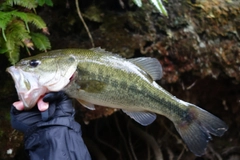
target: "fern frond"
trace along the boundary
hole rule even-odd
[[[8,40],[9,36],[11,39],[14,39],[18,41],[24,41],[26,39],[30,39],[30,37],[29,33],[26,29],[23,21],[19,20],[16,20],[16,19],[12,21],[8,26],[6,30],[6,35]]]
[[[7,43],[6,41],[6,46],[8,50],[7,50],[6,54],[8,58],[12,65],[14,65],[19,59],[19,55],[20,47],[15,44],[11,43],[8,41]]]
[[[30,22],[36,26],[37,28],[42,29],[47,28],[46,25],[46,24],[41,17],[35,14],[31,13],[27,13],[27,18],[28,22]]]
[[[29,22],[28,16],[27,15],[28,13],[16,11],[11,11],[12,16],[17,17],[26,22]]]
[[[52,0],[45,0],[46,5],[51,6],[53,6],[53,4]]]
[[[0,31],[2,32],[2,35],[5,41],[7,41],[6,34],[5,36],[5,31],[4,30]]]
[[[5,12],[9,15],[14,16],[12,17],[17,17],[24,21],[27,29],[29,33],[30,31],[28,25],[28,23],[30,23],[34,24],[37,28],[42,29],[47,28],[46,25],[46,24],[41,17],[37,15],[32,13],[28,13],[16,11],[14,10],[15,11]]]
[[[17,17],[24,21],[27,31],[30,32],[30,30],[28,26],[29,19],[28,18],[27,13],[24,12],[14,11],[9,12],[13,15],[11,16]]]
[[[0,54],[3,54],[7,53],[8,49],[7,51],[7,48],[2,48],[1,46],[0,50]]]
[[[7,50],[6,54],[8,58],[11,63],[11,64],[15,64],[19,59],[19,52],[21,44],[21,41],[17,41],[15,38],[17,37],[10,36],[6,38],[8,38],[8,40],[5,44],[6,50]]]
[[[7,48],[5,46],[5,42],[6,42],[3,37],[0,37],[0,54],[3,54],[7,52]]]
[[[9,24],[6,29],[6,34],[7,40],[5,44],[6,50],[7,48],[7,52],[6,54],[9,59],[9,61],[13,64],[15,64],[19,59],[19,52],[21,45],[23,48],[24,44],[23,41],[27,39],[30,39],[30,36],[28,32],[25,27],[24,22],[20,20],[14,19]]]
[[[0,54],[5,53],[9,59],[12,64],[15,64],[19,59],[19,54],[20,48],[25,46],[28,51],[28,48],[32,48],[34,42],[34,46],[40,50],[46,50],[51,48],[51,46],[48,38],[42,34],[32,33],[30,37],[30,31],[28,25],[30,22],[45,33],[49,33],[45,23],[41,17],[37,15],[32,13],[22,12],[14,10],[13,6],[16,5],[24,7],[30,9],[34,10],[37,6],[45,4],[51,6],[53,5],[52,0],[5,0],[5,2],[1,3],[0,8],[0,35],[3,34],[0,37]],[[32,44],[31,38],[33,42]]]
[[[8,4],[5,2],[7,1],[3,2],[0,2],[1,3],[0,7],[0,11],[8,11],[12,10],[12,7]]]
[[[2,31],[2,35],[5,41],[7,41],[6,35],[5,34],[5,30],[7,26],[7,25],[11,20],[12,17],[10,16],[12,15],[7,12],[1,12],[0,10],[0,28]]]
[[[17,17],[24,21],[27,29],[29,33],[30,31],[28,25],[28,23],[30,23],[34,24],[37,28],[42,29],[46,28],[46,24],[41,17],[37,15],[32,13],[28,13],[16,11],[10,11],[12,12],[7,12],[8,14],[13,16],[16,17]]]
[[[30,33],[31,37],[33,42],[36,47],[37,48],[42,51],[48,51],[46,50],[51,48],[51,45],[49,39],[44,35],[40,33]]]
[[[50,0],[37,0],[37,2],[39,6],[43,6],[45,4],[49,6],[53,6],[53,2]]]
[[[37,4],[35,0],[6,0],[6,3],[11,6],[16,5],[18,5],[29,9],[33,9],[37,7]]]

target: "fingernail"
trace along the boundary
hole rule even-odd
[[[49,107],[49,103],[48,102],[44,102],[42,98],[39,99],[37,105],[38,103],[38,107],[40,111],[44,111],[48,109]]]
[[[45,103],[41,103],[43,104],[41,105],[39,110],[42,111],[44,111],[48,109],[49,105],[48,103],[44,102]]]

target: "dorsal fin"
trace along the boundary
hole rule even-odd
[[[118,54],[107,51],[106,50],[101,48],[102,47],[97,47],[95,48],[91,48],[90,50],[98,53],[102,53],[107,54],[120,58],[123,58]]]
[[[163,76],[162,67],[160,63],[156,58],[146,57],[141,57],[137,58],[133,58],[128,60],[133,63],[143,70],[148,73],[153,80],[160,80],[162,77]]]

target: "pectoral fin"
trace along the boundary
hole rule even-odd
[[[76,100],[85,107],[89,109],[90,110],[95,110],[95,108],[94,104],[88,102],[78,99]]]
[[[146,126],[152,123],[156,118],[156,114],[147,112],[139,112],[129,111],[123,110],[124,114],[125,113],[137,122],[144,126]]]

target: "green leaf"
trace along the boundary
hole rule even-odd
[[[49,6],[53,6],[53,4],[52,0],[46,0],[46,2],[45,3]]]
[[[23,41],[26,39],[30,39],[30,36],[27,30],[26,29],[23,21],[15,19],[13,19],[9,24],[6,29],[6,36],[7,40],[5,44],[5,47],[7,50],[6,54],[9,59],[9,61],[13,64],[15,64],[19,59],[19,52],[21,45],[23,48],[24,44]]]
[[[13,42],[15,41],[9,38],[7,42],[6,43],[6,47],[7,51],[6,54],[8,58],[11,63],[12,64],[14,65],[19,59],[19,54],[20,46],[17,44]]]
[[[0,48],[0,54],[3,54],[7,52],[9,50],[6,48]]]
[[[27,18],[28,22],[30,22],[34,24],[37,28],[41,29],[46,28],[46,24],[41,17],[35,14],[31,13],[27,13]]]
[[[0,10],[0,27],[2,31],[1,30],[2,34],[2,35],[5,41],[7,41],[6,35],[5,34],[5,30],[8,24],[11,20],[12,16],[11,18],[11,14],[5,12],[1,12]]]
[[[6,3],[9,5],[13,6],[14,5],[18,5],[29,9],[33,9],[37,7],[37,4],[35,0],[6,0]]]
[[[166,16],[168,16],[167,12],[164,6],[165,5],[163,5],[161,0],[151,0],[151,1],[159,11],[161,13]]]
[[[9,22],[9,25],[6,30],[6,36],[9,41],[9,38],[16,41],[24,41],[26,39],[30,39],[30,36],[28,31],[27,31],[23,21],[15,19],[14,18],[10,24]]]
[[[42,51],[48,51],[46,50],[51,48],[51,45],[49,39],[44,35],[40,33],[30,33],[33,42],[36,47],[37,48]]]
[[[140,0],[133,0],[133,1],[138,7],[142,7],[142,1]]]
[[[27,31],[30,32],[29,28],[27,22],[28,24],[28,20],[27,13],[23,12],[16,11],[12,11],[8,13],[10,14],[14,17],[17,17],[24,21]]]
[[[19,61],[19,54],[20,56],[19,52],[20,48],[19,46],[15,46],[11,51],[10,49],[7,53],[7,56],[11,64],[13,65],[17,62]]]
[[[46,28],[46,24],[41,17],[37,15],[32,13],[28,13],[16,11],[12,11],[7,13],[15,17],[17,17],[24,21],[27,29],[29,33],[30,31],[28,25],[28,23],[30,23],[34,24],[37,28],[41,29]]]
[[[1,3],[0,7],[0,11],[5,11],[3,10],[7,11],[5,10],[11,10],[12,8],[13,7],[9,6],[10,5],[5,2],[0,2]]]
[[[43,6],[45,4],[45,0],[37,0],[37,2],[39,6]]]
[[[49,6],[53,6],[53,2],[50,0],[37,0],[37,2],[39,6],[43,6],[45,4]]]
[[[46,5],[53,6],[52,0],[5,0],[5,2],[2,2],[0,6],[0,54],[5,53],[11,63],[14,64],[19,60],[19,54],[20,48],[25,46],[31,48],[32,46],[31,38],[37,49],[46,51],[46,50],[51,48],[51,46],[48,38],[42,34],[32,33],[30,34],[30,30],[28,26],[30,22],[38,28],[43,30],[43,31],[47,32],[46,24],[41,17],[33,13],[29,13],[24,11],[20,11],[14,10],[15,5],[21,6],[22,7],[34,10],[38,6],[46,4]]]

